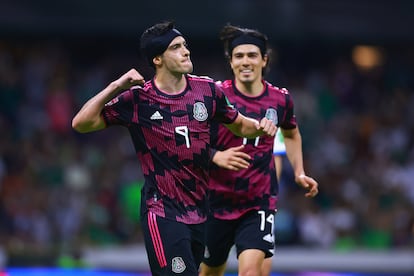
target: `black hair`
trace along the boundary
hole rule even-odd
[[[270,63],[272,51],[269,46],[268,37],[264,34],[259,31],[254,29],[244,28],[236,26],[230,24],[226,24],[221,30],[219,36],[220,40],[223,42],[224,50],[225,57],[230,60],[232,56],[232,52],[235,47],[241,44],[254,44],[259,47],[262,57],[267,56],[268,60],[267,64],[263,71],[263,74],[266,73]]]
[[[152,26],[145,30],[141,36],[140,41],[140,46],[142,55],[146,57],[148,62],[152,68],[154,65],[152,61],[154,57],[163,53],[167,48],[169,44],[174,38],[178,36],[183,36],[180,32],[174,28],[174,21],[163,21],[165,22],[158,23]]]

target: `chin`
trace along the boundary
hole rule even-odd
[[[239,80],[243,83],[247,83],[245,84],[249,83],[253,83],[253,79],[251,78],[245,77],[241,77]]]
[[[249,75],[239,75],[240,80],[247,81],[251,81],[253,80],[253,76]]]
[[[187,66],[189,67],[185,69],[186,72],[184,73],[192,73],[193,71],[193,66],[191,65],[192,66]]]

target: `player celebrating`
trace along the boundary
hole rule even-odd
[[[260,123],[256,120],[245,117],[229,104],[221,89],[212,80],[189,75],[193,68],[185,38],[174,26],[172,22],[157,23],[143,32],[141,39],[141,47],[146,58],[155,69],[155,76],[151,80],[144,83],[143,78],[134,68],[127,72],[85,103],[73,119],[72,124],[73,128],[80,132],[88,132],[100,130],[113,125],[120,125],[128,128],[145,178],[145,182],[142,192],[141,218],[146,248],[152,275],[170,275],[176,273],[183,275],[198,275],[198,270],[204,250],[204,224],[207,212],[207,199],[206,195],[208,175],[210,138],[210,125],[214,120],[222,123],[235,134],[253,138],[263,134],[274,136],[276,128],[270,120],[263,118]],[[142,83],[143,87],[135,86]]]
[[[214,164],[210,172],[209,191],[211,213],[207,222],[205,255],[201,268],[201,275],[224,275],[228,255],[232,245],[236,246],[238,261],[238,275],[270,275],[271,259],[274,249],[273,229],[278,189],[273,156],[274,137],[260,137],[253,139],[240,138],[234,135],[225,128],[216,124],[212,142],[215,152],[212,159]],[[231,103],[238,108],[240,112],[254,118],[268,117],[282,130],[285,141],[288,158],[294,169],[296,182],[307,190],[306,196],[313,197],[318,193],[318,183],[306,175],[303,166],[301,137],[293,110],[293,101],[288,91],[274,86],[262,79],[269,57],[267,36],[257,31],[228,25],[221,31],[221,39],[224,43],[224,48],[234,75],[234,80],[227,80],[220,84]]]

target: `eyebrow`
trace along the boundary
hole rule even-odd
[[[233,55],[248,54],[260,54],[260,51],[246,51],[248,52],[240,51],[236,51],[238,52],[234,52]]]
[[[173,47],[179,45],[185,45],[188,43],[184,40],[177,42],[168,46],[168,48]]]

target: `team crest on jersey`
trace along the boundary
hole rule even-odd
[[[186,267],[186,266],[182,258],[180,257],[174,257],[172,260],[172,271],[175,273],[181,273],[185,271]]]
[[[278,121],[278,117],[277,112],[274,108],[269,108],[266,110],[265,117],[266,118],[272,121],[274,125],[277,125]]]
[[[203,121],[207,120],[208,116],[208,114],[206,106],[201,102],[197,102],[194,104],[193,111],[193,117],[198,121]]]

